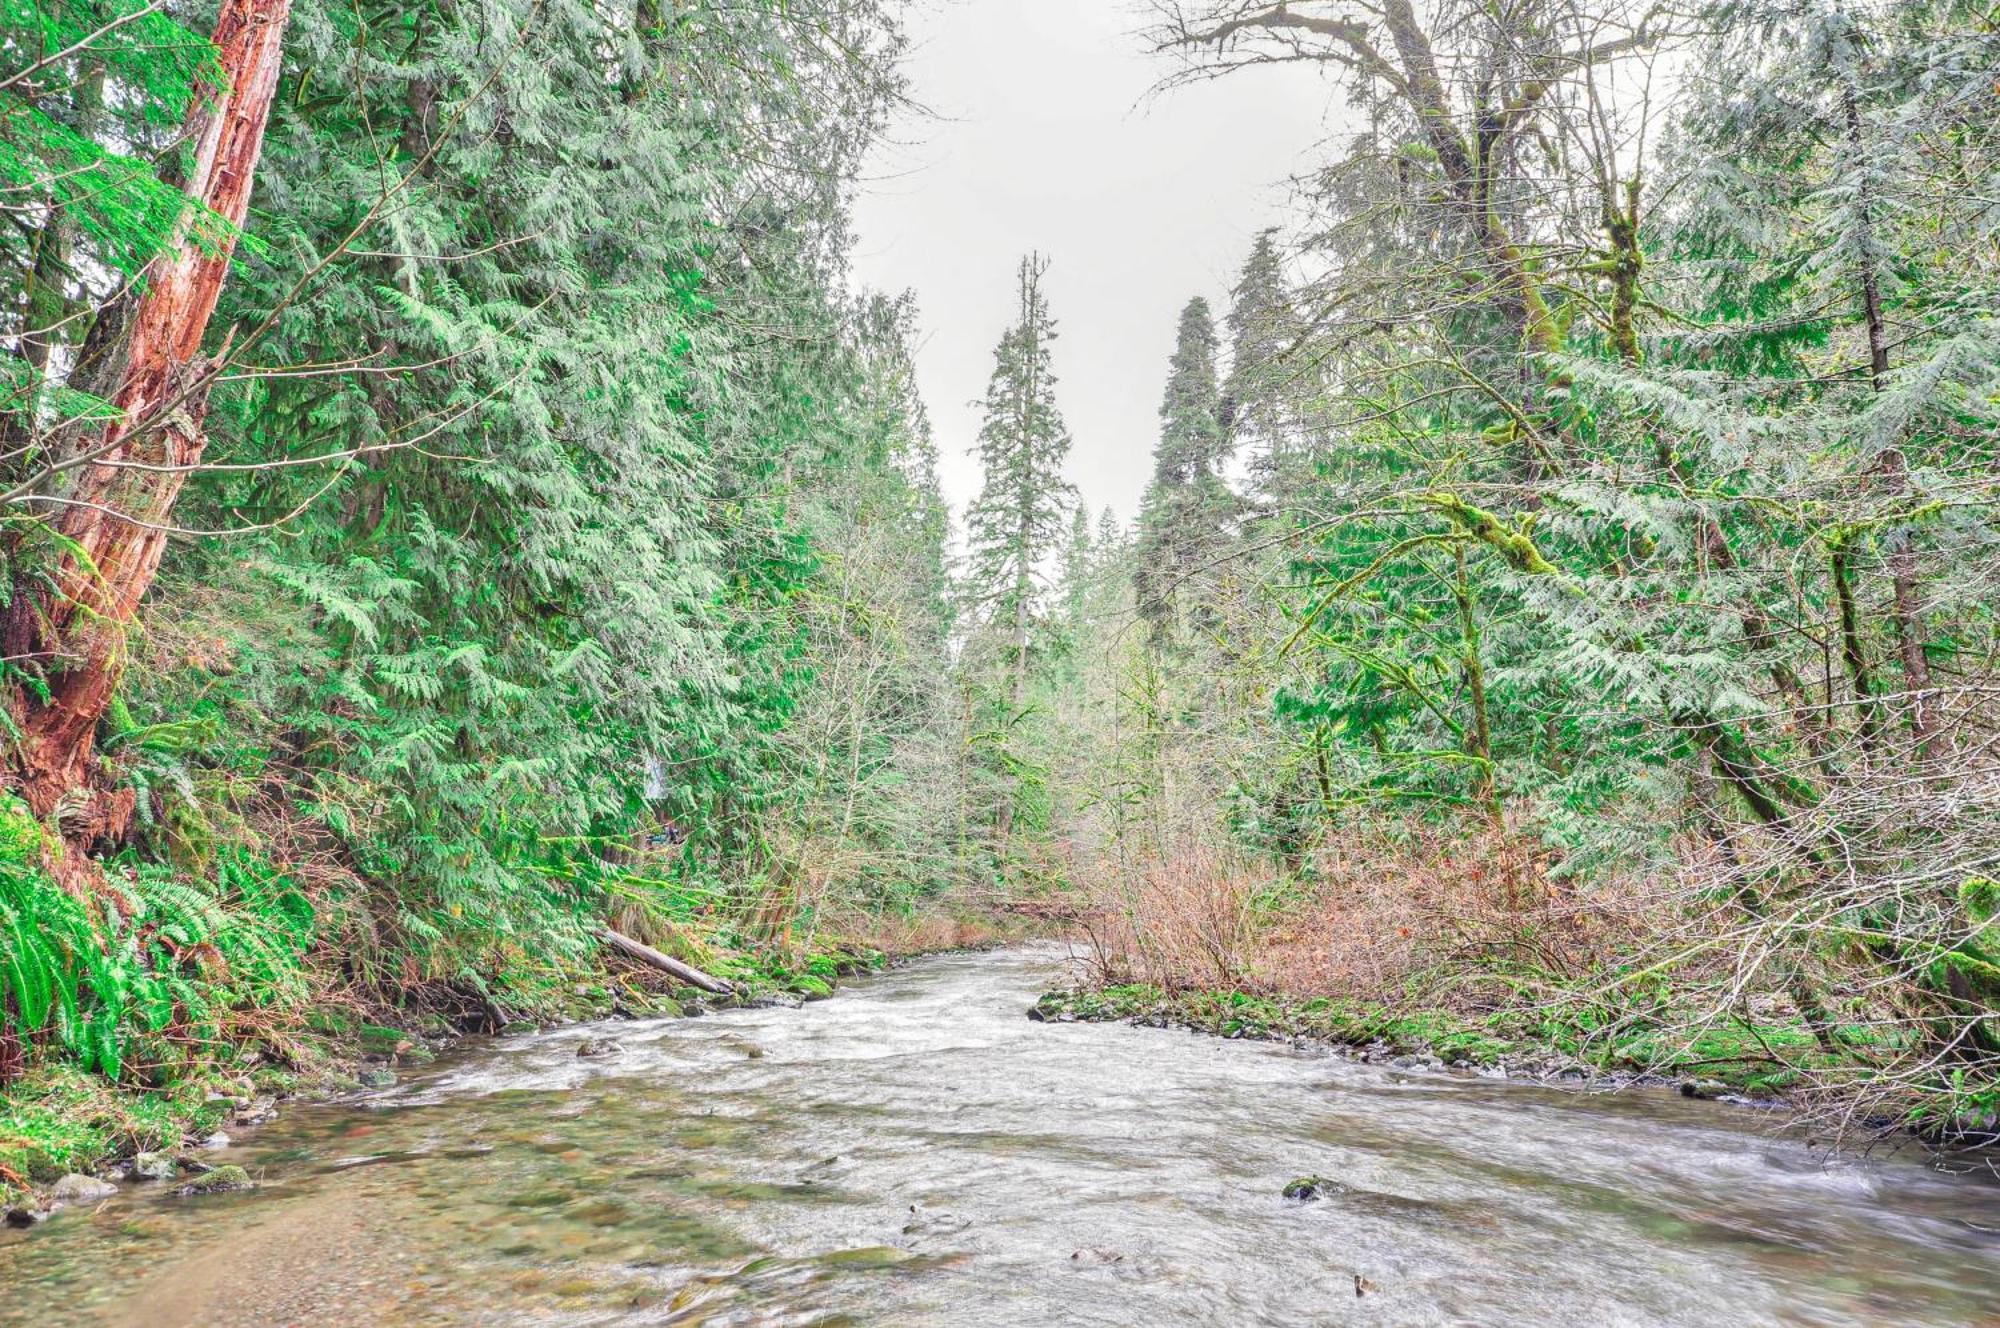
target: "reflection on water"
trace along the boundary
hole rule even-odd
[[[578,1059],[586,1028],[486,1043],[366,1100],[294,1109],[226,1151],[265,1182],[257,1192],[175,1201],[143,1188],[0,1241],[0,1322],[41,1324],[744,1324],[1565,1324],[2000,1325],[2000,1186],[1938,1176],[1910,1159],[1829,1164],[1743,1112],[1651,1093],[1603,1097],[1355,1065],[1322,1053],[1121,1026],[1030,1023],[1022,1012],[1061,964],[1052,950],[930,960],[807,1007],[618,1026],[621,1056]],[[1320,1203],[1283,1201],[1282,1184],[1306,1172],[1340,1182]]]

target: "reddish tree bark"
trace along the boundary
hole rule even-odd
[[[122,832],[132,799],[103,798],[93,777],[94,735],[122,673],[127,633],[157,572],[174,506],[189,468],[202,459],[208,389],[216,367],[200,354],[244,218],[280,71],[289,0],[224,0],[213,37],[226,86],[199,89],[187,124],[196,159],[186,192],[228,224],[219,237],[192,209],[176,247],[153,261],[132,319],[124,376],[112,399],[121,414],[85,452],[94,454],[54,523],[62,552],[37,588],[18,583],[4,632],[7,654],[44,667],[48,695],[18,689],[14,701],[21,736],[15,760],[22,793],[37,814],[48,815],[70,795],[65,810],[69,837],[82,843]]]

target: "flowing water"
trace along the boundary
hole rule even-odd
[[[1060,976],[1061,955],[1034,950],[928,960],[809,1006],[541,1033],[474,1045],[394,1089],[339,1103],[296,1107],[222,1152],[263,1180],[251,1193],[174,1200],[143,1186],[0,1242],[0,1322],[44,1325],[941,1324],[2000,1325],[2000,1187],[1890,1157],[1831,1163],[1746,1111],[1649,1092],[1608,1096],[1355,1064],[1324,1052],[1115,1025],[1039,1024],[1022,1017],[1035,992]],[[1338,1179],[1337,1192],[1314,1204],[1282,1200],[1280,1187],[1303,1172]],[[618,1057],[579,1059],[579,1043],[608,1033],[626,1048]]]

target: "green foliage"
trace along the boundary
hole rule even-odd
[[[105,781],[133,797],[132,828],[101,899],[73,900],[42,871],[39,828],[3,886],[10,1027],[116,1077],[164,1077],[233,1036],[285,1038],[333,980],[401,1000],[434,983],[525,1006],[542,1002],[597,951],[591,929],[614,916],[696,949],[714,931],[788,948],[849,907],[908,906],[957,884],[958,715],[947,675],[946,514],[909,354],[911,303],[846,293],[847,185],[899,94],[900,29],[887,5],[685,3],[616,13],[586,4],[510,0],[476,12],[426,3],[383,14],[296,3],[251,216],[213,325],[231,360],[208,398],[206,471],[190,476],[173,519],[217,534],[172,550],[98,743]],[[181,127],[219,73],[211,46],[133,0],[104,0],[0,15],[0,78],[74,45],[0,94],[0,182],[28,201],[1,251],[11,303],[4,474],[53,491],[65,481],[34,471],[104,417],[132,296],[108,277],[134,274],[170,243],[213,244],[213,218],[185,217]],[[41,505],[14,518],[4,544],[16,589],[35,583],[52,537]]]
[[[301,970],[313,938],[314,911],[293,883],[240,849],[218,859],[218,889],[179,880],[170,868],[127,862],[98,912],[67,892],[46,872],[45,855],[56,851],[23,805],[10,794],[0,806],[0,1004],[7,1030],[24,1037],[48,1037],[86,1066],[114,1079],[129,1075],[151,1081],[167,1081],[226,1032],[232,1017],[251,1008],[302,1002],[307,992]]]

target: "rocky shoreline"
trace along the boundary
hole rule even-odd
[[[667,982],[642,969],[608,970],[602,982],[573,984],[566,999],[519,1017],[499,1017],[490,1005],[472,1018],[446,1020],[435,1010],[371,1009],[370,1019],[312,1044],[312,1068],[304,1073],[253,1054],[234,1076],[214,1074],[199,1095],[174,1099],[162,1110],[149,1111],[143,1127],[122,1122],[108,1130],[100,1147],[85,1143],[70,1151],[60,1166],[14,1166],[0,1153],[0,1227],[20,1230],[37,1226],[65,1208],[87,1206],[115,1195],[121,1185],[163,1185],[172,1196],[188,1198],[256,1186],[240,1167],[215,1163],[205,1155],[231,1143],[231,1133],[270,1121],[287,1103],[318,1102],[394,1086],[403,1071],[424,1066],[450,1050],[481,1037],[500,1037],[595,1022],[702,1016],[732,1009],[777,1006],[796,1008],[832,995],[842,981],[894,966],[912,959],[871,950],[844,950],[821,956],[796,971],[739,978],[736,991],[725,996]],[[118,1091],[99,1081],[92,1086],[98,1111],[121,1104]],[[616,1038],[604,1037],[584,1044],[594,1054],[615,1054]],[[143,1148],[132,1144],[140,1127],[151,1135]]]
[[[1460,1023],[1437,1020],[1398,1020],[1377,1009],[1371,1018],[1328,1017],[1326,1008],[1312,1009],[1233,993],[1199,992],[1172,994],[1141,985],[1058,989],[1043,994],[1026,1014],[1041,1022],[1122,1022],[1144,1027],[1173,1028],[1220,1038],[1280,1042],[1323,1050],[1354,1062],[1404,1071],[1453,1074],[1495,1080],[1513,1080],[1581,1090],[1613,1091],[1638,1087],[1675,1090],[1687,1097],[1715,1100],[1764,1111],[1789,1111],[1793,1103],[1781,1093],[1757,1092],[1719,1076],[1666,1073],[1592,1065],[1551,1048],[1505,1043]]]

